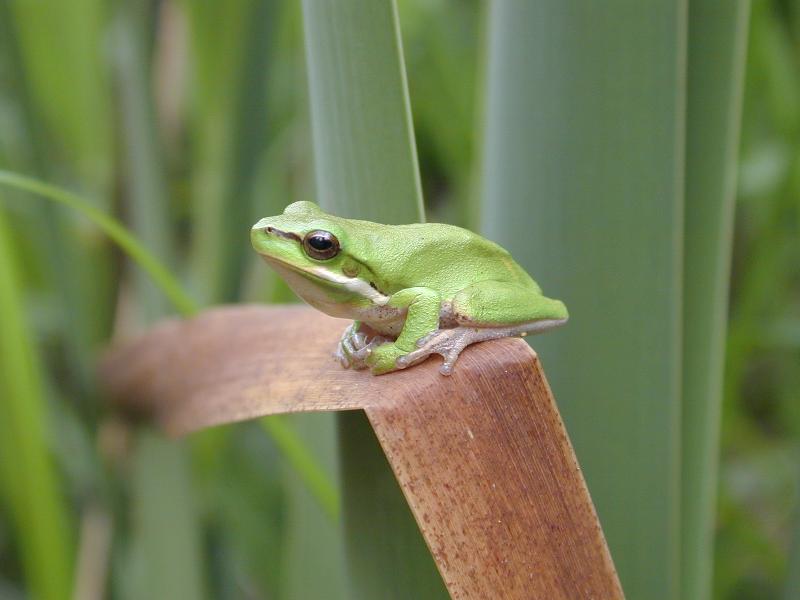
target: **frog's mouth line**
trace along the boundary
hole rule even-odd
[[[357,294],[368,299],[375,304],[385,306],[389,301],[389,297],[380,292],[371,286],[366,281],[356,278],[352,278],[344,276],[320,266],[308,269],[304,269],[288,262],[272,256],[261,255],[266,262],[276,264],[308,278],[315,279],[325,284],[331,284],[343,287],[349,291]]]

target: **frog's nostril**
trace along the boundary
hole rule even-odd
[[[273,229],[270,225],[263,230],[267,233],[272,233]]]

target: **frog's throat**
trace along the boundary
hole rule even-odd
[[[282,267],[306,277],[310,276],[342,287],[351,292],[361,296],[380,306],[385,306],[389,301],[389,297],[383,294],[374,288],[366,281],[356,278],[350,278],[320,266],[307,269],[302,269],[282,260],[269,256],[263,256],[267,262],[273,262]]]

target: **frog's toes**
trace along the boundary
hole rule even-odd
[[[422,361],[432,354],[439,354],[445,359],[439,371],[444,375],[450,375],[461,351],[468,345],[474,341],[475,329],[464,327],[459,327],[451,329],[445,329],[433,332],[419,339],[416,344],[418,349],[396,359],[398,367],[403,368]]]
[[[355,331],[351,333],[350,337],[352,344],[353,349],[357,351],[363,348],[367,345],[368,341],[366,334],[359,331]]]
[[[343,332],[334,355],[344,368],[362,369],[366,367],[359,355],[360,351],[366,346],[366,336],[358,331],[356,325],[351,325]]]
[[[366,339],[362,346],[352,352],[351,356],[358,361],[363,361],[377,348],[388,343],[388,339],[381,336],[374,336],[367,344]]]
[[[339,343],[334,354],[335,358],[339,361],[343,368],[349,368],[352,366],[356,368],[352,357],[355,351],[350,340],[345,338],[342,338]]]
[[[358,331],[356,326],[352,325],[344,331],[334,354],[344,368],[352,368],[356,370],[364,369],[370,366],[366,361],[367,358],[374,349],[386,343],[387,340],[381,336],[374,336],[370,338],[362,332]]]

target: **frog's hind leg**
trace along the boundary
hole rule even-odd
[[[444,359],[440,372],[445,375],[451,374],[458,355],[470,344],[504,337],[523,336],[548,330],[563,324],[567,321],[567,310],[560,301],[533,294],[524,287],[511,284],[495,282],[482,282],[464,289],[455,296],[449,307],[443,307],[442,321],[452,323],[453,327],[437,330],[416,341],[417,349],[397,359],[397,367],[403,368],[421,361],[434,353],[442,355]]]
[[[468,327],[462,326],[436,331],[420,339],[417,343],[418,349],[398,358],[396,363],[399,368],[404,368],[422,361],[432,354],[439,354],[445,359],[439,371],[444,375],[450,375],[460,354],[469,344],[506,337],[522,336],[547,330],[558,326],[566,322],[566,319],[543,320],[509,327]]]

